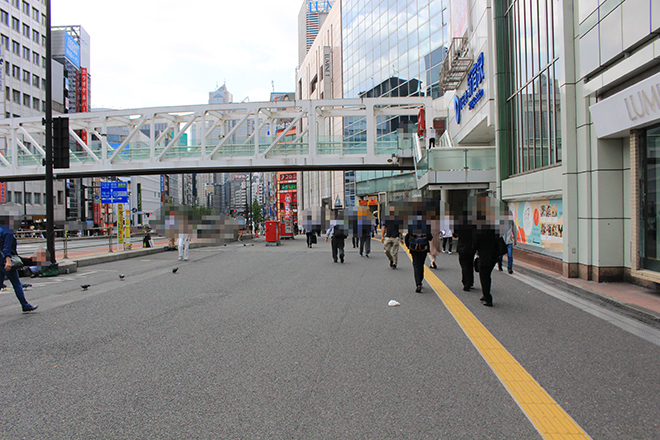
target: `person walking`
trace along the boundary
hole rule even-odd
[[[452,243],[453,245],[452,231],[448,226],[446,229],[441,232],[443,232],[442,243],[442,251],[443,253],[447,252],[449,254],[453,253],[452,252]]]
[[[475,253],[474,244],[476,227],[468,223],[467,213],[464,213],[460,221],[455,226],[455,234],[458,240],[457,247],[457,252],[459,256],[459,263],[461,268],[463,291],[469,291],[474,285],[474,261]]]
[[[4,226],[0,226],[0,247],[4,260],[4,265],[1,270],[3,274],[11,283],[14,289],[15,294],[22,307],[23,313],[31,312],[37,309],[39,305],[32,305],[26,300],[17,269],[12,269],[11,256],[13,255],[17,255],[17,242],[12,230]]]
[[[345,251],[344,252],[346,234],[340,224],[335,223],[327,230],[325,242],[330,238],[331,247],[332,251],[333,262],[337,263],[338,255],[342,264],[344,263]]]
[[[358,226],[359,228],[359,252],[360,256],[364,256],[368,258],[370,253],[371,247],[371,237],[373,237],[374,231],[374,225],[368,217],[363,220],[359,220]]]
[[[511,220],[507,231],[504,236],[505,243],[507,246],[507,268],[509,274],[513,274],[513,259],[512,254],[513,246],[517,245],[517,236],[516,227],[513,221]],[[499,271],[503,271],[503,256],[498,256],[498,267]]]
[[[312,245],[317,243],[316,232],[315,232],[311,230],[305,230],[306,239],[308,248],[312,248]]]
[[[419,214],[408,227],[408,231],[404,238],[405,245],[410,251],[416,287],[416,292],[421,293],[424,276],[424,270],[426,257],[430,249],[430,243],[433,237],[429,226],[422,218]]]
[[[178,245],[178,251],[179,255],[178,259],[181,260],[188,261],[189,255],[189,248],[191,240],[189,234],[179,234]]]
[[[491,273],[494,268],[498,258],[497,251],[497,241],[500,235],[492,228],[477,229],[474,247],[479,257],[478,267],[479,271],[479,277],[482,290],[482,296],[480,300],[484,306],[493,307],[493,302],[491,293],[491,282],[492,284]]]
[[[435,128],[431,127],[427,129],[427,135],[429,143],[428,145],[428,149],[435,148],[436,132]]]
[[[384,221],[381,233],[381,241],[384,246],[384,252],[389,260],[391,269],[396,269],[398,261],[398,252],[401,234],[399,227],[399,223],[396,219],[394,213],[394,207],[390,205],[388,218]]]

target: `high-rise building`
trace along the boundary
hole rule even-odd
[[[57,72],[61,72],[61,80],[58,73],[58,81],[54,82],[53,90],[54,102],[53,107],[56,112],[69,113],[87,112],[91,110],[91,69],[90,36],[80,24],[73,26],[59,26],[51,28],[52,57],[61,67],[54,63]],[[76,220],[93,222],[94,210],[92,189],[95,185],[93,179],[87,178],[67,179],[66,186],[66,220]],[[82,151],[82,147],[75,142],[71,141],[71,151]],[[87,132],[79,133],[83,141],[87,141]]]
[[[317,35],[333,5],[334,1],[328,0],[304,0],[298,18],[298,62],[300,66],[312,45]]]
[[[0,102],[2,106],[2,114],[5,118],[39,116],[45,111],[46,73],[46,63],[51,61],[46,59],[46,5],[40,1],[10,1],[0,2],[0,60],[4,66],[0,71],[0,83],[3,87],[3,93],[0,93]],[[32,226],[39,228],[45,218],[46,205],[45,184],[40,181],[0,183],[4,188],[5,197],[0,199],[0,212],[7,214],[19,214],[24,223],[23,227]],[[65,218],[65,183],[57,180],[54,185],[55,211],[55,222],[61,226]],[[64,78],[61,70],[53,69],[53,78],[54,90],[59,86],[64,89]],[[33,153],[37,150],[28,139],[21,139],[24,146]],[[62,97],[54,95],[52,101],[63,101]],[[0,147],[0,153],[7,155],[6,147]],[[56,61],[51,63],[59,65]]]

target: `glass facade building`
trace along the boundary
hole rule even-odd
[[[509,40],[500,46],[500,50],[507,60],[509,77],[506,109],[510,132],[511,159],[510,168],[513,175],[562,162],[561,110],[559,85],[563,69],[560,64],[562,60],[560,41],[562,31],[555,28],[555,14],[561,12],[555,1],[539,2],[535,0],[510,0],[505,14],[506,28]]]
[[[439,71],[446,52],[449,38],[449,21],[448,0],[343,0],[342,4],[342,42],[343,98],[374,97],[424,96],[438,97],[440,92],[439,83]],[[399,190],[409,190],[415,188],[414,177],[397,179],[396,189],[388,187],[388,177],[401,176],[402,172],[360,172],[355,177],[358,196],[378,191]],[[389,136],[394,132],[411,133],[416,131],[417,117],[411,117],[386,119],[381,117],[377,121],[378,134],[381,138]],[[363,140],[366,124],[364,118],[344,118],[344,135],[346,139]],[[369,181],[379,179],[378,184]],[[404,181],[407,185],[401,185],[399,181]]]

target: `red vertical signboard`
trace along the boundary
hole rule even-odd
[[[80,112],[89,112],[88,101],[88,81],[87,68],[81,68],[80,75]],[[87,133],[85,130],[81,130],[81,139],[87,144]]]

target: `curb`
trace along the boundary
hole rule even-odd
[[[656,328],[660,329],[660,314],[656,312],[637,305],[621,301],[591,289],[580,286],[574,283],[560,275],[552,273],[546,273],[541,269],[534,266],[518,261],[514,263],[519,267],[515,270],[518,270],[529,275],[535,276],[556,285],[560,285],[570,293],[579,297],[610,309],[615,309],[626,316]]]
[[[101,254],[69,259],[62,259],[58,261],[59,265],[59,274],[76,273],[78,268],[99,264],[144,256],[153,254],[166,252],[167,245],[150,248],[142,248],[112,252]],[[203,247],[200,243],[191,243],[190,246],[191,249]]]

